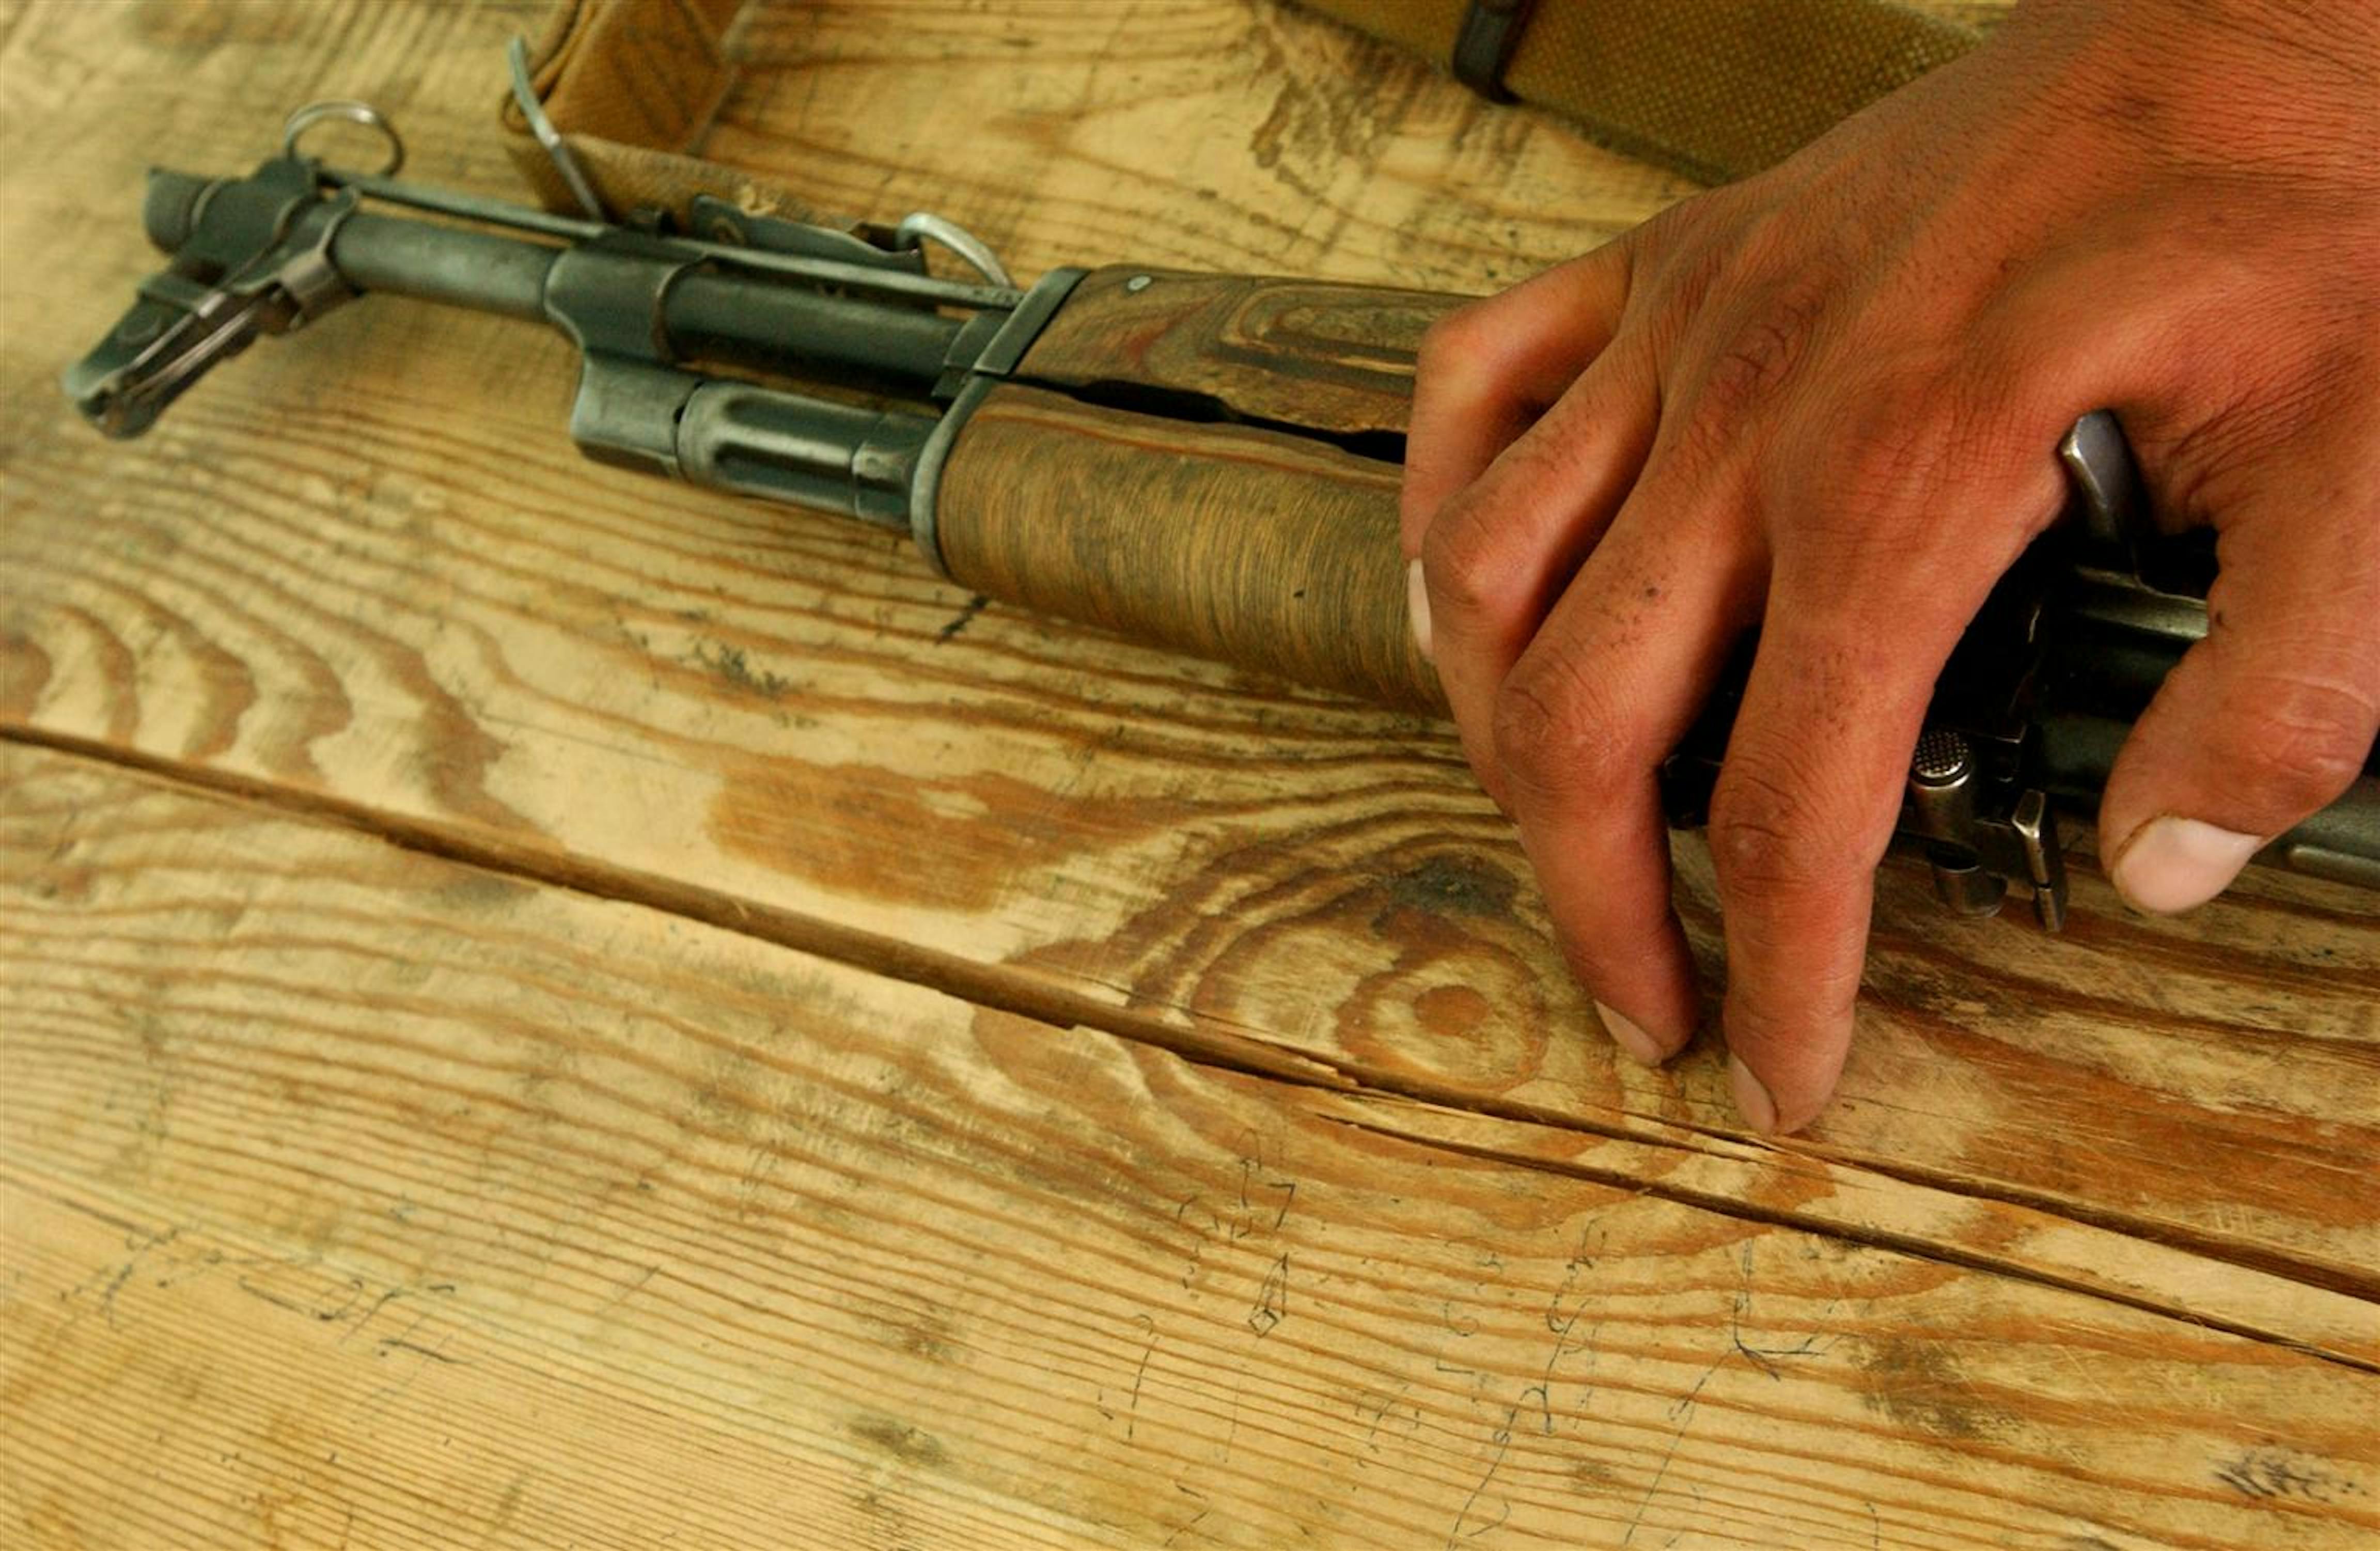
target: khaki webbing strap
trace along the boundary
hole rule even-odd
[[[1571,116],[1603,144],[1708,183],[1727,182],[1779,162],[1855,111],[1973,46],[1977,34],[1888,0],[1536,0],[1520,18],[1500,82],[1515,97]],[[1305,0],[1310,6],[1442,64],[1454,60],[1475,0]]]
[[[1534,0],[1471,0],[1460,25],[1449,63],[1457,79],[1483,96],[1500,103],[1518,100],[1504,84],[1505,72],[1525,26]]]

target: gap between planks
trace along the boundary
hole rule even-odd
[[[46,750],[215,798],[349,829],[382,843],[520,880],[657,911],[1056,1026],[1076,1026],[1159,1048],[1196,1064],[1360,1099],[1383,1100],[1472,1120],[1571,1133],[1693,1155],[1696,1137],[1791,1157],[1797,1150],[1749,1140],[1718,1128],[1663,1121],[1685,1137],[1665,1137],[1535,1105],[1473,1094],[1281,1048],[1258,1036],[1213,1026],[1214,1019],[1179,1027],[1081,992],[778,906],[752,903],[689,882],[382,812],[357,802],[38,727],[0,726],[0,743]],[[2093,1298],[2294,1351],[2353,1371],[2380,1375],[2380,1361],[2326,1348],[2253,1323],[2194,1312],[2104,1284],[1896,1230],[1848,1224],[1822,1214],[1779,1209],[1720,1193],[1354,1117],[1331,1117],[1336,1123],[1468,1157],[1600,1183],[1764,1226],[1790,1229]],[[2022,1210],[2361,1301],[2374,1302],[2372,1289],[2285,1257],[2253,1254],[2206,1236],[1930,1170],[1814,1155],[1831,1166],[1960,1198]]]

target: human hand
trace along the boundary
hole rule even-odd
[[[2022,7],[1987,44],[1856,117],[1770,173],[1686,202],[1610,245],[1447,318],[1422,349],[1403,488],[1403,550],[1416,564],[1415,616],[1480,782],[1515,820],[1565,951],[1617,1040],[1648,1062],[1682,1048],[1699,1020],[1689,950],[1674,912],[1657,776],[1743,631],[1759,628],[1758,652],[1711,805],[1709,833],[1730,965],[1723,1018],[1737,1106],[1758,1130],[1798,1130],[1825,1106],[1850,1045],[1873,890],[1934,679],[1995,579],[2062,506],[2057,441],[2086,411],[2116,410],[2164,520],[2216,527],[2220,565],[2208,627],[2136,726],[2106,787],[2099,829],[2113,881],[2137,907],[2180,911],[2221,891],[2257,846],[2345,791],[2380,727],[2380,9],[2359,0],[2065,0]]]

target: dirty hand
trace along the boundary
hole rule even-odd
[[[1418,566],[1415,612],[1480,781],[1515,819],[1567,953],[1621,1044],[1646,1061],[1676,1052],[1698,1023],[1690,952],[1675,915],[1656,774],[1744,631],[1760,630],[1756,660],[1712,803],[1709,833],[1730,962],[1724,1019],[1736,1103],[1760,1130],[1798,1129],[1825,1105],[1849,1047],[1873,892],[1930,688],[1963,627],[2003,570],[2061,508],[2058,440],[2086,411],[2116,410],[2164,519],[2216,527],[2221,567],[2205,642],[2191,649],[2131,737],[2107,787],[2099,829],[2116,885],[2139,907],[2179,911],[2219,892],[2256,846],[2344,791],[2380,725],[2380,9],[2362,0],[2060,0],[2022,8],[1985,46],[1867,111],[1767,175],[1688,201],[1607,247],[1447,318],[1424,345],[1406,466],[1402,543]]]

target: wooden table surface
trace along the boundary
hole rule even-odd
[[[572,357],[535,328],[382,299],[226,366],[138,443],[102,442],[53,386],[157,263],[138,235],[141,168],[244,169],[302,100],[360,95],[398,120],[422,180],[506,196],[516,188],[492,127],[506,38],[543,25],[539,6],[190,1],[0,7],[0,1025],[6,1092],[0,1137],[0,1538],[19,1546],[585,1545],[2350,1547],[2380,1535],[2380,922],[2367,895],[2265,876],[2181,921],[2129,914],[2085,859],[2065,935],[1938,915],[1918,872],[1887,869],[1857,1046],[1837,1105],[1805,1137],[1756,1140],[1730,1114],[1715,1034],[1663,1073],[1618,1061],[1560,964],[1518,846],[1466,775],[1450,732],[971,602],[886,537],[589,466],[564,435]],[[1249,1],[851,0],[769,10],[739,40],[755,68],[707,146],[856,214],[939,209],[990,237],[1018,269],[1128,260],[1488,291],[1624,227],[1687,190],[1301,13]],[[1707,860],[1679,842],[1690,930],[1714,945]]]

